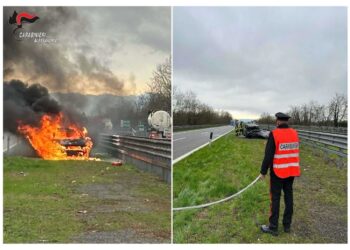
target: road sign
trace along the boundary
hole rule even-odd
[[[139,124],[138,127],[139,131],[145,131],[145,126],[143,124]]]
[[[121,120],[121,127],[124,128],[130,128],[130,120]]]

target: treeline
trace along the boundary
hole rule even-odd
[[[231,113],[224,111],[216,111],[210,106],[199,101],[195,93],[191,91],[183,92],[179,90],[174,87],[173,112],[173,120],[174,126],[191,125],[221,124],[229,124],[232,119]]]
[[[315,101],[310,101],[309,103],[300,105],[293,105],[286,113],[291,116],[290,123],[295,125],[316,126],[326,126],[343,127],[347,127],[347,110],[348,106],[347,102],[347,98],[344,94],[340,94],[336,93],[333,97],[328,104],[319,104]],[[262,124],[270,124],[275,122],[275,117],[267,113],[263,113],[257,121]]]

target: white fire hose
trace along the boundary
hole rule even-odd
[[[173,211],[177,211],[184,210],[192,209],[203,208],[208,207],[212,205],[221,203],[229,200],[239,195],[248,189],[252,186],[259,180],[260,176],[260,174],[256,179],[244,188],[242,189],[238,192],[230,196],[220,200],[204,204],[192,206],[184,207],[173,208]]]

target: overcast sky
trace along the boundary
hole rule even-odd
[[[175,7],[173,20],[174,38],[173,50],[174,72],[174,85],[184,91],[191,89],[195,92],[200,100],[216,108],[230,111],[235,118],[257,118],[263,112],[275,113],[279,111],[287,111],[291,105],[307,103],[312,100],[325,105],[336,92],[341,93],[347,93],[347,15],[346,8],[340,7],[326,7],[322,8],[310,7],[213,7]]]
[[[158,64],[163,63],[171,53],[171,11],[170,7],[43,7],[4,7],[4,80],[18,79],[28,83],[40,83],[53,92],[75,92],[91,94],[101,94],[105,93],[121,95],[137,94],[145,91],[147,84]],[[16,41],[12,33],[16,26],[9,24],[9,18],[15,10],[18,12],[25,11],[40,17],[32,24],[24,23],[21,31],[46,32],[48,37],[57,39],[57,43],[45,44],[35,44],[32,40]]]

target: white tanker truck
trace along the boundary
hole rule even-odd
[[[150,135],[149,133],[149,138],[157,139],[162,138],[171,138],[171,118],[169,114],[165,111],[160,110],[160,111],[151,112],[148,117],[148,123],[151,128]]]

